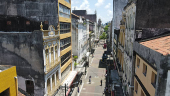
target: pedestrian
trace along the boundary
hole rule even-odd
[[[102,78],[101,80],[101,87],[102,85]]]
[[[78,94],[79,92],[79,86],[78,88]]]
[[[82,84],[82,80],[80,80],[80,84]]]
[[[89,76],[89,83],[91,83],[91,76]]]

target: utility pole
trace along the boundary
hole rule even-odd
[[[66,96],[66,82],[65,84],[65,96]]]

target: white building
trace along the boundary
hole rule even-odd
[[[72,13],[72,52],[74,56],[78,56],[77,62],[80,63],[82,63],[83,60],[82,59],[86,54],[87,53],[89,44],[88,45],[89,31],[89,20],[81,17],[82,16],[78,16]]]

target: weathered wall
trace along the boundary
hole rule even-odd
[[[38,21],[48,21],[49,23],[49,25],[54,25],[56,29],[57,28],[58,20],[58,10],[57,12],[58,8],[58,0],[0,0],[0,6],[1,12],[0,10],[0,15],[16,15],[20,16],[25,17],[28,19]]]
[[[170,18],[169,20],[170,13],[170,9],[169,4],[170,6],[170,0],[137,0],[136,7],[137,5],[136,14],[136,25],[135,23],[136,29],[149,28],[168,28],[170,25]]]
[[[33,32],[25,33],[24,32],[20,33],[16,32],[17,33],[11,32],[1,32],[0,35],[0,64],[7,65],[12,65],[16,66],[18,78],[19,86],[22,90],[26,91],[25,80],[32,80],[34,83],[34,90],[35,96],[43,96],[44,92],[44,88],[45,84],[44,77],[44,71],[43,52],[43,45],[42,32],[38,31],[37,32]]]
[[[164,56],[161,54],[155,51],[140,44],[138,42],[134,42],[133,45],[134,51],[136,52],[143,58],[151,64],[157,68],[157,74],[156,87],[156,91],[155,96],[163,96],[165,95],[167,80],[167,73],[170,68],[170,57],[166,56]]]
[[[113,17],[114,21],[113,22],[114,24],[113,31],[115,28],[120,29],[120,22],[122,18],[122,15],[123,9],[126,5],[128,1],[129,0],[113,0]]]

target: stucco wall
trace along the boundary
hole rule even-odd
[[[18,85],[22,90],[26,91],[25,80],[32,80],[34,83],[34,90],[35,96],[43,96],[44,92],[44,88],[45,84],[44,77],[44,71],[43,52],[43,45],[42,32],[38,31],[36,32],[27,32],[29,33],[24,32],[20,33],[10,32],[1,32],[0,35],[0,64],[7,65],[12,65],[16,66],[18,78]]]

